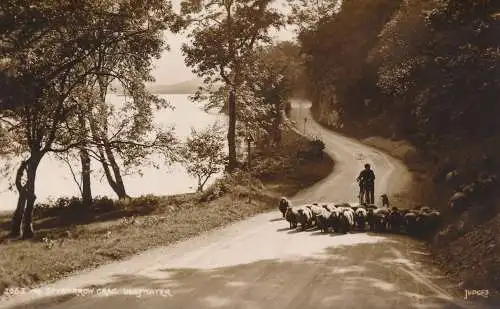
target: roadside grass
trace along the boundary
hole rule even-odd
[[[327,154],[320,160],[298,160],[297,151],[308,145],[308,140],[288,128],[283,135],[283,144],[279,147],[258,147],[253,155],[252,173],[240,171],[231,176],[226,176],[218,180],[203,192],[170,196],[157,196],[149,195],[133,198],[127,201],[116,201],[105,198],[96,198],[94,204],[88,208],[83,208],[78,199],[60,198],[55,205],[40,205],[36,208],[34,225],[37,233],[34,239],[24,241],[7,239],[10,226],[10,214],[0,216],[0,295],[9,287],[21,287],[30,288],[62,278],[80,270],[92,268],[124,258],[153,247],[168,245],[200,234],[275,208],[280,197],[284,195],[289,196],[329,175],[333,171],[334,162]]]

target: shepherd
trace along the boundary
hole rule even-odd
[[[357,178],[360,186],[360,190],[361,202],[362,202],[364,196],[364,202],[368,204],[374,204],[374,189],[375,175],[369,163],[364,165],[364,170],[362,170]]]

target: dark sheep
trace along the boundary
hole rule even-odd
[[[340,228],[340,215],[341,211],[337,208],[335,208],[330,212],[328,220],[328,226],[333,229],[334,232],[339,232]]]
[[[340,211],[339,218],[339,227],[341,232],[345,234],[351,231],[355,225],[354,218],[354,212],[351,208],[345,207]]]
[[[285,219],[285,214],[287,210],[287,208],[292,206],[291,202],[285,197],[282,197],[280,200],[278,208],[279,208],[279,210],[282,214]]]
[[[295,228],[297,228],[297,223],[298,223],[297,219],[298,215],[297,211],[293,209],[293,208],[289,206],[286,211],[285,213],[285,217],[286,221],[288,221],[290,225],[290,229]]]
[[[382,230],[381,227],[382,224],[385,224],[385,220],[384,215],[387,211],[387,209],[385,208],[379,208],[375,206],[376,207],[368,207],[367,210],[367,220],[366,220],[371,231],[378,231]]]
[[[329,225],[329,218],[331,213],[327,210],[323,208],[322,208],[320,214],[316,216],[316,224],[321,231],[326,233],[327,231],[328,233]]]
[[[355,210],[355,219],[356,225],[360,231],[364,231],[365,229],[366,222],[367,218],[367,214],[368,214],[367,210],[361,207],[360,207]]]
[[[374,209],[374,227],[376,231],[382,232],[386,230],[387,226],[387,217],[389,214],[389,210],[385,208]]]
[[[429,212],[422,212],[418,214],[417,213],[416,222],[416,228],[418,229],[417,234],[421,236],[428,236],[438,228],[440,224],[440,213],[437,211],[433,210]]]
[[[417,213],[413,211],[408,211],[404,216],[406,233],[407,231],[408,235],[412,236],[416,235],[418,231],[417,226]]]
[[[301,225],[302,230],[304,230],[312,226],[312,210],[307,207],[300,207],[297,211],[298,213],[297,220]]]
[[[393,232],[397,233],[400,232],[404,225],[404,214],[400,211],[399,211],[397,207],[392,207],[392,208],[387,217],[387,228]]]

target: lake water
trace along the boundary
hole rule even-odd
[[[144,194],[167,195],[191,192],[195,191],[197,183],[196,178],[190,177],[186,172],[183,166],[178,164],[171,166],[160,165],[161,169],[149,168],[144,168],[142,177],[138,175],[124,175],[125,188],[130,196],[139,196]],[[155,116],[155,121],[160,125],[175,126],[176,136],[184,141],[191,131],[191,127],[199,129],[217,122],[227,128],[226,118],[222,115],[205,113],[201,107],[188,99],[188,95],[180,94],[176,95],[160,95],[176,108],[172,110],[161,110]],[[67,165],[51,155],[46,155],[39,166],[36,184],[37,203],[65,196],[81,196],[78,187]],[[92,196],[107,196],[114,199],[116,196],[109,186],[105,177],[102,177],[101,166],[92,161],[93,176],[92,181]],[[0,179],[0,211],[14,210],[17,202],[17,191],[8,191],[8,185],[14,180],[15,172],[10,174],[10,179]],[[107,99],[119,105],[126,97],[111,95]],[[74,167],[75,173],[79,173],[79,163]],[[217,175],[209,180],[208,185],[213,182]],[[164,162],[159,157],[158,163]]]

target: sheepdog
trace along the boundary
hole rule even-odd
[[[386,195],[385,193],[381,195],[382,205],[382,206],[386,207],[390,207],[389,199],[387,195],[387,193]]]
[[[298,222],[297,220],[298,214],[291,206],[287,207],[285,214],[285,218],[287,222],[288,221],[290,225],[290,229],[295,228],[297,228],[297,224]]]
[[[287,208],[292,206],[291,202],[285,197],[282,197],[280,200],[278,208],[279,208],[279,210],[282,214],[285,219],[285,214],[287,210]]]

